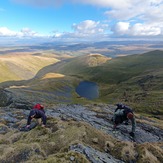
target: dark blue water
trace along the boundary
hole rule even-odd
[[[84,97],[90,100],[95,99],[99,97],[99,88],[98,86],[95,82],[83,81],[81,82],[80,82],[76,89],[76,92],[82,97]]]

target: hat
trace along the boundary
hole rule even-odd
[[[134,113],[129,112],[127,115],[128,120],[129,119],[132,119],[134,115],[132,114]]]

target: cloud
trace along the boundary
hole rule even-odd
[[[6,27],[0,27],[0,36],[16,36],[17,34],[18,33],[10,30]]]
[[[75,33],[77,33],[85,36],[86,35],[92,35],[96,34],[103,33],[108,29],[108,25],[107,24],[103,24],[99,22],[96,22],[92,20],[85,20],[85,21],[78,23],[80,24],[75,24],[75,22],[72,26],[73,30],[74,28]]]
[[[132,27],[129,31],[130,35],[137,36],[154,36],[161,35],[162,33],[160,27],[156,26],[152,24],[142,24],[138,23],[133,26]]]
[[[6,27],[0,27],[0,37],[38,37],[42,35],[40,35],[36,32],[31,30],[32,29],[26,28],[24,28],[19,31],[15,31],[11,30]]]
[[[106,39],[108,27],[108,25],[103,23],[98,22],[91,20],[86,20],[76,24],[74,23],[72,26],[72,27],[74,31],[72,32],[63,32],[65,33],[54,32],[53,37],[53,39],[61,40],[63,39],[65,41],[73,41],[77,40],[84,41],[88,40],[90,41],[94,41],[95,39],[99,41],[99,40],[103,40]]]
[[[23,28],[20,33],[21,33],[22,36],[32,37],[35,36],[39,36],[37,32],[30,30],[32,29],[27,28]]]
[[[91,40],[91,41],[96,39],[99,40],[106,38],[108,27],[108,25],[100,22],[98,20],[98,22],[91,20],[86,20],[76,24],[75,22],[72,26],[74,32],[68,32],[60,33],[56,32],[53,34],[53,38],[71,40]]]
[[[137,23],[133,25],[132,25],[128,22],[118,22],[112,30],[113,30],[114,34],[119,35],[137,36],[152,36],[163,35],[163,23],[158,25],[157,23],[155,24],[151,23],[153,24],[145,24]]]
[[[115,27],[114,29],[113,27],[113,32],[119,35],[121,35],[128,34],[129,26],[130,28],[130,23],[126,22],[118,22]]]
[[[158,19],[158,20],[163,19],[163,0],[118,0],[73,0],[11,0],[18,3],[19,3],[37,6],[53,6],[60,5],[66,3],[78,3],[88,5],[97,6],[99,9],[99,7],[104,8],[106,9],[105,13],[110,19],[110,17],[115,18],[119,20],[123,20],[134,19],[135,17],[139,17],[140,19],[157,21],[155,20]],[[157,18],[156,19],[152,19],[155,18]]]
[[[75,23],[71,26],[74,32],[54,33],[53,38],[80,38],[89,37],[93,38],[94,36],[99,37],[110,37],[111,32],[113,37],[113,35],[120,35],[121,37],[126,36],[163,36],[163,0],[11,0],[14,2],[21,3],[27,5],[31,5],[40,7],[41,6],[46,6],[44,7],[53,6],[63,5],[66,3],[76,3],[86,5],[90,5],[94,6],[98,8],[103,8],[105,12],[104,11],[105,18],[109,20],[107,20],[108,24],[99,22],[101,21],[85,20],[77,24]],[[27,35],[32,37],[37,35],[37,33],[30,31],[21,31],[18,35],[27,36]],[[16,34],[11,31],[9,32],[12,35]],[[110,32],[108,31],[110,27]],[[6,28],[6,34],[7,30]]]
[[[119,9],[115,8],[112,8],[112,9],[105,12],[105,14],[109,17],[115,18],[119,20],[124,20],[135,19],[135,17],[136,17],[142,20],[155,21],[158,19],[163,18],[163,12],[162,14],[163,5],[163,1],[161,0],[143,0],[145,1],[137,0],[133,0],[135,1],[130,1],[129,6],[130,7],[123,7]],[[154,16],[157,19],[153,19]]]

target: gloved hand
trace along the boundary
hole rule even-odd
[[[129,134],[132,138],[133,137],[135,136],[134,132],[130,132]]]

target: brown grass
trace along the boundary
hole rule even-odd
[[[146,143],[138,145],[138,149],[139,153],[138,163],[161,163],[163,159],[163,148],[162,150],[163,143]]]
[[[46,128],[42,128],[38,126],[29,132],[20,132],[16,130],[10,131],[4,135],[0,135],[0,143],[1,141],[0,150],[0,161],[13,162],[36,162],[43,161],[44,163],[49,162],[62,162],[69,163],[71,155],[72,156],[80,162],[87,163],[88,161],[84,155],[78,154],[74,152],[69,151],[69,145],[76,144],[80,143],[85,145],[90,146],[102,152],[107,152],[114,157],[126,162],[135,161],[139,163],[161,163],[161,160],[163,160],[163,148],[162,150],[163,143],[150,143],[138,144],[131,142],[121,141],[94,128],[90,125],[86,123],[82,122],[73,121],[72,119],[62,120],[52,118],[48,117],[48,123]],[[20,125],[26,121],[21,120],[17,125]]]

